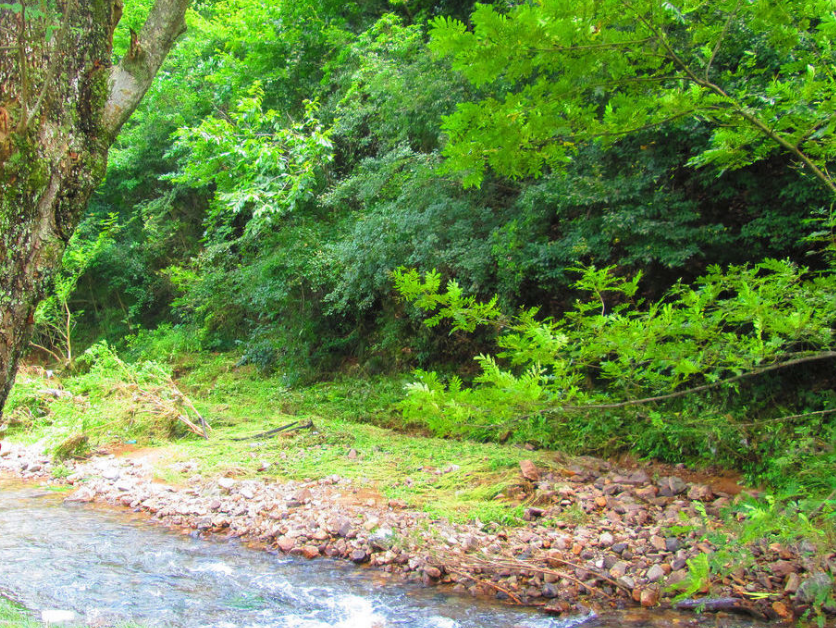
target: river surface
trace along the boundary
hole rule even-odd
[[[590,628],[696,626],[717,626],[743,628],[756,626],[730,617],[635,613],[627,612],[600,617],[553,618],[543,614],[441,593],[438,589],[381,582],[380,574],[339,561],[295,559],[248,548],[229,541],[196,539],[167,530],[139,515],[78,504],[64,504],[62,495],[36,487],[0,480],[0,589],[35,611],[48,609],[73,610],[84,623],[103,626],[130,620],[147,626],[198,628],[563,628],[579,625]]]

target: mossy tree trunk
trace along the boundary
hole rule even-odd
[[[184,15],[190,0],[157,0],[139,36],[133,36],[130,51],[117,66],[111,66],[113,32],[121,14],[122,0],[27,0],[18,10],[0,9],[0,415],[12,385],[19,360],[29,341],[34,309],[48,291],[68,241],[80,218],[92,193],[104,177],[109,146],[150,85],[158,69],[177,37],[185,30]]]

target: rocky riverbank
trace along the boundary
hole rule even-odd
[[[524,500],[526,525],[510,527],[487,521],[456,525],[410,509],[403,500],[388,500],[364,484],[334,475],[316,481],[279,483],[270,478],[210,477],[196,473],[197,465],[177,462],[175,471],[191,477],[183,486],[155,482],[150,458],[139,452],[129,457],[97,456],[85,461],[62,463],[63,478],[53,478],[54,463],[33,449],[4,442],[0,451],[0,472],[73,487],[68,500],[86,502],[98,501],[148,513],[166,525],[196,534],[215,534],[239,537],[268,549],[312,559],[319,557],[343,559],[428,585],[444,585],[462,593],[534,606],[559,615],[630,606],[671,607],[676,585],[689,590],[709,610],[745,613],[757,618],[790,620],[803,615],[820,593],[833,585],[829,573],[836,571],[836,553],[822,555],[808,540],[790,544],[751,543],[743,550],[747,559],[726,568],[727,574],[702,581],[689,576],[689,566],[726,549],[717,537],[706,534],[719,526],[719,513],[735,499],[731,492],[675,474],[652,477],[644,470],[625,470],[603,461],[588,458],[548,474],[529,461],[520,463],[517,499]],[[696,605],[686,599],[679,607],[692,609]],[[438,473],[456,473],[454,467]]]

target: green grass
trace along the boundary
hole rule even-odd
[[[42,625],[33,619],[31,615],[25,609],[8,599],[0,596],[0,627],[5,628],[34,628]]]
[[[40,628],[45,625],[36,619],[34,614],[13,601],[0,595],[0,628]],[[114,625],[113,628],[143,628],[142,625],[128,622]],[[84,628],[87,624],[74,624],[66,626],[68,628]],[[106,628],[100,624],[95,624],[99,628]]]
[[[91,448],[136,441],[137,446],[152,445],[164,448],[155,472],[160,479],[178,484],[195,472],[181,473],[171,468],[175,462],[197,461],[200,473],[208,476],[230,474],[242,477],[272,477],[278,480],[315,480],[334,474],[350,478],[387,499],[402,499],[412,506],[455,521],[474,520],[510,524],[519,523],[522,509],[518,502],[504,497],[505,490],[520,482],[519,461],[530,458],[542,468],[559,468],[562,458],[553,452],[531,452],[514,446],[432,438],[412,426],[403,426],[397,407],[406,377],[343,378],[294,390],[281,384],[281,377],[264,378],[251,367],[235,368],[230,356],[192,356],[176,365],[177,383],[214,428],[208,441],[195,437],[167,419],[161,419],[136,400],[136,392],[108,370],[64,378],[61,383],[73,396],[44,400],[38,391],[59,385],[53,380],[42,380],[36,371],[22,373],[13,392],[11,408],[18,424],[11,433],[19,442],[39,442],[51,448],[73,435],[88,434]],[[312,421],[315,428],[255,441],[232,441],[296,421],[302,422]],[[39,407],[39,416],[30,410]],[[266,462],[267,471],[258,471]]]

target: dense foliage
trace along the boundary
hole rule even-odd
[[[108,175],[68,256],[65,279],[40,316],[40,344],[71,362],[70,343],[107,339],[145,359],[167,359],[185,350],[234,350],[237,362],[282,375],[286,384],[328,375],[340,369],[359,375],[424,368],[404,405],[404,413],[442,433],[564,444],[578,449],[611,452],[627,448],[669,460],[723,461],[777,482],[784,470],[815,475],[809,486],[825,484],[823,468],[834,463],[831,362],[810,360],[713,387],[714,383],[833,350],[833,269],[824,255],[835,188],[828,172],[836,149],[833,1],[664,3],[655,0],[476,4],[459,0],[383,2],[208,0],[195,4],[188,33],[112,151]],[[128,25],[141,21],[145,1],[129,2],[116,51],[126,49]],[[709,385],[701,394],[670,397],[662,403],[617,405]],[[444,308],[433,329],[422,326],[423,309]]]

